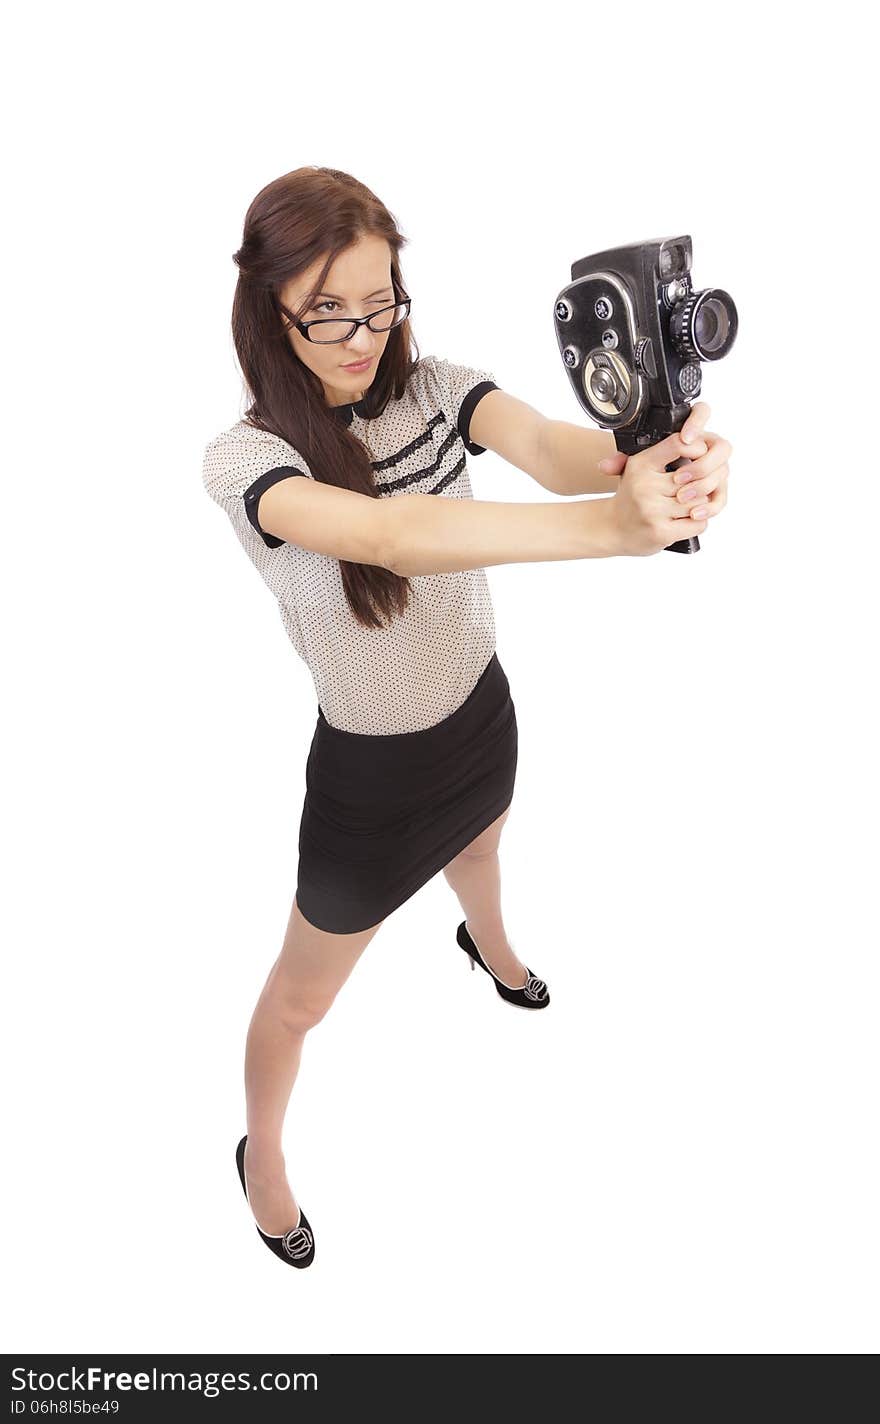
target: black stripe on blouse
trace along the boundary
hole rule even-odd
[[[473,455],[484,453],[486,448],[478,445],[470,441],[469,432],[470,419],[476,406],[482,397],[491,390],[499,388],[494,381],[487,380],[479,383],[471,389],[463,399],[459,412],[457,424],[458,431],[468,452]]]
[[[258,520],[257,514],[260,498],[265,491],[277,482],[290,476],[298,475],[308,478],[305,472],[288,466],[274,468],[261,474],[243,493],[245,508],[249,522],[269,547],[274,548],[281,546],[285,541],[263,530]]]
[[[283,479],[296,475],[308,478],[305,472],[289,466],[280,466],[264,472],[245,490],[243,496],[248,520],[269,548],[277,548],[286,541],[263,530],[257,516],[260,497],[271,486]],[[485,452],[486,448],[471,441],[469,437],[470,419],[480,399],[491,390],[500,388],[494,381],[485,380],[473,387],[464,398],[460,407],[457,420],[457,431],[470,455],[478,455]],[[457,465],[433,492],[437,492],[459,473],[464,462]],[[390,465],[399,460],[402,452],[378,463],[382,465]],[[423,478],[428,471],[421,470],[409,479]]]

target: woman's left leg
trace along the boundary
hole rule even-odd
[[[501,831],[510,811],[509,807],[444,867],[444,874],[459,899],[470,933],[482,956],[501,980],[513,987],[523,987],[528,977],[528,971],[513,952],[506,935],[501,908],[501,880],[498,850]]]

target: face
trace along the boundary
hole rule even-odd
[[[309,309],[301,312],[299,307],[317,283],[325,257],[281,288],[279,294],[284,305],[304,322],[324,318],[366,316],[392,304],[396,298],[391,280],[391,249],[385,239],[370,235],[361,238],[337,257],[324,279],[320,292],[313,296]],[[310,341],[293,327],[286,333],[296,355],[322,382],[327,404],[338,405],[360,400],[372,381],[391,332],[373,332],[367,325],[361,325],[349,340],[321,345]],[[366,360],[370,363],[361,369],[347,370],[347,364]]]

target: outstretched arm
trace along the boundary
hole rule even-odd
[[[616,493],[626,461],[625,455],[619,454],[611,431],[549,419],[532,407],[501,389],[490,391],[480,399],[470,419],[470,436],[479,444],[495,452],[530,475],[547,490],[562,496]],[[682,433],[698,441],[711,410],[704,401],[693,406]],[[602,470],[599,462],[611,462]]]
[[[470,438],[480,445],[492,450],[536,480],[543,488],[560,495],[614,493],[620,480],[602,473],[598,468],[598,461],[617,453],[613,437],[609,432],[549,419],[534,408],[503,390],[490,390],[480,399],[471,416],[469,426]]]

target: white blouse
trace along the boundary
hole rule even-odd
[[[207,493],[225,510],[244,549],[275,596],[288,637],[311,671],[319,706],[332,727],[365,734],[411,732],[431,727],[454,712],[470,694],[495,650],[495,621],[485,569],[410,576],[410,601],[404,613],[392,615],[388,627],[367,629],[354,617],[346,599],[338,560],[282,540],[260,529],[256,514],[259,497],[271,484],[294,473],[316,477],[293,445],[242,420],[215,437],[205,449],[202,474]],[[487,391],[498,388],[491,372],[427,356],[420,358],[399,401],[392,398],[380,416],[366,420],[357,401],[330,409],[358,435],[367,435],[378,492],[383,498],[418,492],[459,499],[473,498],[465,451],[475,456],[485,450],[468,439],[472,410]]]

